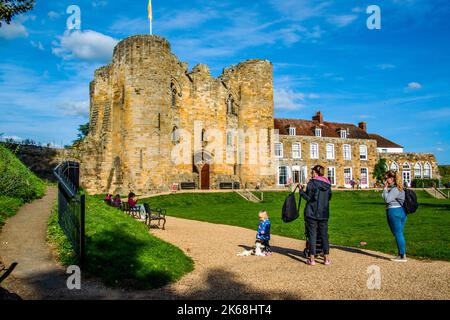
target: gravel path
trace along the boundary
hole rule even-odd
[[[177,295],[188,298],[233,299],[251,299],[256,298],[279,299],[450,299],[450,263],[441,261],[421,261],[410,259],[406,264],[390,262],[389,255],[355,249],[333,247],[330,256],[333,263],[330,267],[319,263],[314,266],[305,265],[302,253],[305,243],[302,241],[273,235],[271,243],[274,254],[268,257],[237,257],[236,253],[244,249],[240,246],[251,246],[255,235],[254,231],[242,228],[174,218],[169,217],[166,229],[153,231],[155,235],[181,248],[194,259],[196,267],[194,271],[175,284],[169,286]],[[371,290],[367,289],[368,266],[377,265],[381,272],[381,290]]]
[[[12,296],[16,294],[25,299],[450,299],[450,263],[441,261],[420,261],[411,259],[405,264],[394,263],[388,260],[389,256],[375,252],[333,246],[331,253],[333,266],[325,266],[320,263],[313,267],[305,265],[302,252],[305,242],[273,235],[271,243],[274,254],[268,257],[236,257],[237,253],[252,245],[255,232],[244,228],[214,224],[169,217],[166,226],[166,230],[151,229],[153,234],[177,246],[194,259],[196,269],[185,276],[179,281],[159,289],[147,291],[129,291],[106,288],[94,279],[83,277],[81,290],[68,290],[65,284],[66,278],[65,270],[57,264],[45,240],[47,222],[56,192],[55,188],[50,188],[45,197],[21,208],[17,215],[8,220],[0,236],[0,253],[6,266],[15,261],[19,263],[11,276],[2,283],[4,290]],[[381,272],[381,289],[372,291],[367,288],[367,267],[377,265]]]

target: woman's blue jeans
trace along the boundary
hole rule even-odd
[[[406,243],[404,235],[404,228],[407,218],[407,216],[403,208],[399,207],[397,208],[389,208],[387,211],[387,218],[390,229],[394,236],[397,244],[399,255],[406,255]]]

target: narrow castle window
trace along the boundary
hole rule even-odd
[[[232,96],[231,95],[228,97],[227,104],[227,114],[233,114],[235,113],[234,108],[234,100]]]
[[[201,141],[202,143],[207,142],[206,130],[204,128],[201,133]]]
[[[178,143],[180,140],[179,131],[177,127],[175,126],[174,125],[172,132],[172,142],[174,143]]]
[[[177,90],[173,84],[171,86],[171,94],[172,92],[171,99],[171,103],[172,107],[176,107],[177,101]]]

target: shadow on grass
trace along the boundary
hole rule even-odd
[[[87,263],[85,268],[88,273],[101,278],[107,286],[140,289],[158,288],[172,281],[175,276],[170,272],[158,269],[158,265],[154,265],[151,269],[143,263],[141,255],[146,250],[150,250],[148,242],[143,241],[132,235],[125,232],[119,226],[115,226],[110,230],[104,231],[95,235],[95,239],[87,238]]]

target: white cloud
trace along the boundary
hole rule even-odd
[[[6,39],[9,40],[17,38],[24,38],[28,37],[28,33],[26,28],[23,24],[27,19],[22,16],[20,16],[15,20],[11,21],[10,25],[2,21],[2,24],[0,28],[0,38]]]
[[[86,101],[72,101],[68,102],[68,101],[64,102],[61,106],[64,115],[73,116],[79,116],[88,117],[89,115],[89,101],[85,100]]]
[[[438,147],[437,146],[436,151],[440,152],[444,152],[446,150],[444,148]]]
[[[47,14],[50,19],[56,19],[60,17],[60,13],[59,13],[55,11],[49,11],[48,14]]]
[[[107,35],[90,30],[82,31],[77,30],[72,32],[66,31],[63,36],[59,37],[59,41],[54,41],[52,51],[54,54],[66,60],[71,59],[80,59],[90,61],[99,61],[108,62],[112,57],[112,53],[115,46],[119,41]]]
[[[21,141],[24,139],[20,137],[15,135],[9,135],[3,136],[0,132],[0,141],[10,140],[11,139],[15,141]]]
[[[305,96],[303,93],[297,93],[292,90],[288,89],[274,89],[274,102],[276,110],[296,110],[304,108],[305,106],[303,103]]]
[[[271,5],[285,17],[292,20],[299,21],[307,20],[308,19],[322,16],[324,14],[324,10],[332,4],[330,1],[321,2],[317,4],[310,0],[286,0],[282,1],[278,0],[270,0]]]
[[[422,88],[422,85],[420,83],[416,82],[410,82],[408,85],[408,89],[414,90],[418,90]]]
[[[330,17],[326,20],[330,23],[337,26],[338,27],[344,27],[350,24],[357,19],[357,16],[355,15],[335,15]]]
[[[274,89],[274,102],[276,110],[298,110],[306,107],[305,103],[309,100],[319,99],[321,97],[317,94],[313,93],[304,94],[306,93],[296,92],[288,88]]]

